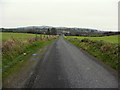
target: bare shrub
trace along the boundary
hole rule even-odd
[[[2,51],[3,53],[8,51],[12,50],[12,48],[16,46],[17,43],[18,45],[21,44],[21,41],[13,39],[10,39],[8,40],[4,43],[3,43],[2,47]]]
[[[85,38],[86,39],[82,39],[81,42],[90,42],[90,40]]]

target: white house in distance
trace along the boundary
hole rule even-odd
[[[62,34],[70,34],[70,31],[63,31]]]

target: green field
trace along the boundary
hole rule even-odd
[[[2,42],[4,42],[9,39],[11,38],[24,40],[30,38],[36,37],[36,34],[32,34],[24,33],[0,33],[1,36],[2,34]],[[39,33],[37,36],[41,36]],[[43,34],[42,36],[44,36]]]
[[[120,38],[120,35],[112,35],[114,36],[110,36],[98,37],[87,37],[75,36],[68,36],[68,38],[77,38],[82,39],[87,38],[87,39],[100,41],[101,39],[103,41],[112,43],[116,44],[120,43],[118,42],[118,38]]]

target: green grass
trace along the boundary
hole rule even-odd
[[[24,40],[29,38],[33,38],[36,37],[36,35],[36,34],[31,34],[25,33],[0,33],[1,36],[2,34],[2,42],[4,42],[11,38],[17,39],[20,40]],[[38,36],[43,36],[45,35],[43,35],[37,34],[37,35]],[[47,36],[46,34],[45,37],[46,36]]]
[[[30,43],[26,45],[24,45],[20,46],[25,48],[21,48],[22,53],[20,54],[19,52],[18,54],[19,50],[18,46],[17,49],[18,52],[17,53],[14,49],[10,52],[10,51],[4,54],[6,55],[3,55],[3,57],[2,61],[3,59],[2,64],[2,71],[3,75],[2,73],[3,79],[10,75],[12,75],[10,74],[17,70],[18,67],[32,56],[32,54],[36,53],[39,49],[41,49],[45,46],[51,43],[55,38],[53,39],[48,40],[44,41],[37,42],[39,41],[37,41],[31,44]],[[28,54],[27,55],[23,55],[24,52]]]
[[[120,35],[114,35],[112,36],[97,37],[88,37],[76,36],[68,36],[68,38],[77,38],[81,40],[82,39],[86,38],[91,40],[100,41],[101,40],[107,42],[116,44],[120,43],[119,41],[118,43],[118,37],[120,40]]]
[[[2,43],[2,33],[0,33],[0,43]]]
[[[104,62],[108,65],[115,69],[116,70],[120,71],[120,69],[118,69],[118,66],[120,63],[118,60],[120,59],[120,57],[118,57],[119,53],[119,49],[118,51],[119,44],[117,44],[116,45],[116,41],[114,40],[116,36],[111,36],[106,37],[108,39],[106,39],[103,36],[104,40],[103,38],[103,41],[101,41],[98,39],[99,37],[81,38],[80,40],[80,37],[75,38],[75,36],[69,36],[65,37],[67,36],[63,37],[70,42],[86,51],[92,55],[96,57],[100,60]],[[108,37],[109,38],[111,38],[109,41]],[[113,38],[112,40],[112,37],[114,37]],[[113,43],[114,41],[115,43]]]
[[[55,39],[57,38],[53,37],[45,37],[48,35],[39,35],[41,34],[36,35],[38,36],[37,38],[35,34],[19,33],[0,33],[0,36],[1,34],[3,38],[2,39],[3,46],[2,47],[2,70],[3,78],[7,77],[9,75],[16,70],[18,69],[16,68],[20,66],[20,64],[21,64],[26,60],[28,60],[32,55],[34,53],[40,49],[41,49],[45,46],[49,44]],[[26,55],[23,54],[26,53]],[[41,37],[42,36],[42,39]]]

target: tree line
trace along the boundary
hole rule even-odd
[[[36,34],[40,34],[53,35],[57,35],[57,29],[55,28],[50,28],[42,30],[36,28],[34,29],[35,28],[31,29],[23,29],[25,28],[19,29],[8,29],[2,28],[1,27],[0,32],[6,32],[19,33],[29,33]]]
[[[60,29],[52,27],[54,28],[41,28],[43,29],[39,28],[34,28],[36,27],[32,28],[28,28],[30,29],[26,28],[22,28],[8,29],[2,28],[1,27],[0,32],[5,32],[20,33],[28,33],[37,34],[52,35],[63,34],[67,36],[83,36],[98,37],[106,36],[115,35],[120,35],[120,32],[105,32],[104,30],[104,32],[88,30],[85,29],[85,32],[83,29],[79,30],[69,29],[70,28],[64,29]]]

